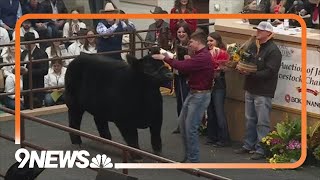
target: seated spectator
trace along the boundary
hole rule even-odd
[[[155,19],[155,22],[150,25],[149,26],[148,30],[153,30],[157,29],[157,31],[148,31],[145,40],[147,43],[146,42],[146,47],[150,47],[154,44],[159,44],[160,46],[163,44],[162,41],[165,37],[165,35],[164,33],[167,28],[169,28],[169,24],[162,19]],[[166,10],[165,12],[161,7],[155,7],[154,11],[149,11],[153,14],[167,14]],[[165,43],[168,44],[168,42]],[[152,44],[150,44],[150,43],[154,43]],[[163,48],[166,49],[168,48]],[[167,38],[166,40],[168,40]],[[147,42],[151,42],[149,43]]]
[[[22,10],[23,15],[26,14],[36,14],[40,13],[40,2],[39,4],[38,0],[28,0],[30,1],[26,3],[26,4]],[[35,30],[39,30],[37,28],[37,24],[41,23],[41,20],[37,19],[29,19],[30,22],[31,20],[31,27],[35,28]]]
[[[8,44],[10,41],[9,35],[7,30],[1,27],[0,28],[0,45],[4,44]],[[2,51],[4,48],[5,47],[0,47],[0,53],[2,56]]]
[[[30,20],[25,20],[22,24],[21,28],[20,29],[20,36],[23,37],[24,37],[25,33],[27,32],[31,32],[35,34],[35,38],[38,39],[39,39],[39,35],[37,31],[33,28]],[[15,40],[15,32],[13,32],[13,40]]]
[[[86,24],[82,22],[78,19],[73,19],[71,20],[70,20],[64,24],[63,31],[63,37],[69,37],[76,36],[76,35],[81,28],[86,29]],[[75,9],[73,10],[71,10],[71,14],[79,14],[80,12],[79,10]],[[71,27],[70,25],[71,23]]]
[[[67,48],[68,52],[69,55],[71,56],[80,55],[80,52],[84,51],[83,50],[83,46],[85,42],[85,39],[82,38],[77,40],[73,43]],[[80,30],[77,34],[77,36],[86,36],[88,31],[87,29],[80,29]],[[69,64],[73,59],[70,59],[65,61],[65,66],[68,66]]]
[[[15,70],[16,69],[12,68],[11,72],[7,74],[7,76],[5,79],[5,92],[7,93],[11,93],[15,92]],[[13,94],[14,95],[9,95],[5,97],[4,102],[5,106],[10,109],[15,109],[15,100],[16,96]],[[23,80],[22,82],[23,76],[21,75],[26,75],[27,73],[27,69],[23,66],[21,66],[20,75],[20,90],[24,89],[23,88]],[[24,109],[23,101],[21,97],[20,98],[20,109]]]
[[[97,53],[96,40],[96,38],[92,37],[94,38],[86,38],[83,46],[82,51],[83,52],[90,54],[92,54]],[[88,30],[88,31],[86,35],[88,36],[95,35],[94,31],[92,30]]]
[[[44,85],[45,87],[62,86],[64,85],[64,81],[66,69],[67,68],[63,67],[63,61],[61,60],[54,60],[53,62],[52,60],[51,66],[49,72],[45,77],[44,75]],[[45,102],[45,106],[50,106],[64,103],[64,98],[63,91],[64,93],[64,88],[60,88],[56,89],[51,89],[46,91],[44,102]]]
[[[40,6],[41,6],[38,0],[29,0],[24,7],[23,9],[22,7],[22,13],[25,14],[36,14],[40,12]],[[36,24],[32,24],[34,28],[34,26]]]
[[[2,57],[3,59],[3,63],[14,63],[15,61],[15,46],[8,46],[10,47],[6,47]],[[2,68],[4,72],[4,76],[6,77],[10,74],[15,73],[13,72],[14,70],[14,65],[9,65],[11,66],[3,66]],[[10,41],[13,42],[15,41]]]
[[[22,11],[21,7],[20,2],[19,0],[1,0],[0,3],[0,26],[4,28],[8,31],[10,39],[12,39],[12,34],[14,30],[17,19],[19,19],[22,15]]]
[[[69,54],[64,44],[60,41],[54,41],[49,43],[51,44],[48,48],[47,47],[45,51],[47,54],[49,59],[52,58],[56,57],[60,57],[69,56]],[[57,32],[59,33],[55,34],[53,34],[53,38],[62,38],[62,33]],[[49,67],[51,63],[49,60]],[[49,70],[50,72],[50,67]]]
[[[96,29],[98,34],[103,35],[109,35],[116,32],[121,32],[135,30],[135,28],[134,24],[126,19],[127,20],[111,19],[104,19],[106,20],[101,20],[98,24]],[[97,48],[97,52],[101,52],[118,51],[122,50],[122,40],[123,36],[121,34],[119,35],[115,35],[103,37],[99,37],[98,39]],[[104,13],[120,13],[120,10],[115,10],[114,5],[113,7],[112,3],[107,3],[105,7],[105,9]],[[122,59],[120,51],[119,53],[108,54],[107,56],[115,58],[120,60]]]
[[[63,0],[44,0],[41,4],[40,13],[49,14],[66,14],[68,13],[67,9]],[[42,23],[38,24],[38,28],[46,29],[48,32],[48,37],[51,38],[53,33],[55,33],[60,30],[62,30],[65,22],[65,20],[61,19],[45,19],[47,20],[43,20]]]
[[[11,93],[15,92],[15,75],[14,73],[11,73],[6,77],[5,82],[5,92],[7,93]],[[4,101],[4,105],[8,108],[14,110],[15,108],[15,100],[16,96],[13,94],[14,95],[9,95],[5,97]],[[22,110],[24,109],[23,100],[24,99],[20,98],[20,109]],[[20,90],[24,89],[23,88],[23,85],[22,76],[20,78]]]

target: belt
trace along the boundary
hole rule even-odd
[[[207,93],[212,91],[210,90],[198,90],[190,89],[190,93],[194,94],[195,93]]]

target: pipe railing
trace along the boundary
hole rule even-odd
[[[140,155],[162,163],[178,163],[174,161],[160,156],[159,156],[128,146],[119,143],[88,133],[78,130],[53,122],[37,117],[30,116],[20,112],[21,120],[29,120],[37,123],[55,128],[60,130],[78,135],[100,143],[110,145],[117,148],[122,150],[123,151],[123,155],[129,153],[127,152],[138,154]],[[224,177],[214,174],[198,169],[177,169],[179,170],[195,176],[208,178],[211,179],[223,180],[227,180],[229,178]],[[21,144],[26,145],[25,140],[25,128],[24,124],[21,124],[21,132],[24,134],[21,134]],[[7,108],[1,107],[0,108],[1,110],[11,114],[15,114],[15,111],[12,110]],[[128,162],[128,156],[126,155],[124,156],[123,157],[123,162]],[[128,172],[128,170],[124,171],[123,172],[123,173]],[[0,136],[5,138],[1,133]],[[38,146],[33,146],[33,147],[37,147],[42,148]],[[30,148],[30,142],[28,145],[29,145]]]
[[[149,51],[150,47],[142,47],[146,44],[151,44],[155,45],[157,44],[151,42],[145,41],[142,38],[139,33],[147,32],[152,31],[162,30],[160,27],[159,29],[145,30],[139,30],[127,32],[118,32],[106,35],[101,35],[97,34],[97,35],[76,36],[65,38],[46,39],[30,41],[21,42],[21,45],[27,45],[29,50],[30,49],[29,44],[34,44],[43,42],[66,41],[71,40],[75,40],[89,38],[106,37],[114,35],[118,35],[129,34],[130,36],[129,50],[123,50],[95,53],[98,55],[106,55],[116,53],[122,53],[126,52],[132,54],[130,55],[135,55],[136,50],[137,51],[141,51],[141,55],[143,56],[143,51],[148,49]],[[28,54],[29,60],[28,62],[20,62],[21,65],[27,64],[31,64],[28,70],[29,82],[29,90],[23,91],[21,92],[25,93],[28,92],[30,97],[29,99],[30,109],[33,109],[33,92],[39,92],[39,90],[44,90],[43,88],[39,88],[33,89],[32,86],[32,64],[35,63],[39,63],[48,61],[59,60],[72,59],[78,56],[79,55],[69,56],[57,57],[46,59],[44,59],[32,60],[31,56],[31,52],[30,50]],[[0,67],[13,65],[16,63],[2,63],[1,62]],[[207,23],[205,24],[198,24],[198,27],[203,26],[207,26],[214,25],[214,23]],[[0,93],[0,97],[2,96],[15,94],[13,93]],[[169,35],[169,30],[167,27],[165,31],[166,36],[167,40]],[[141,48],[136,48],[137,43],[141,43]],[[138,42],[136,40],[136,35],[140,41]],[[9,43],[10,46],[14,45],[14,43]],[[4,44],[6,45],[0,45],[0,47],[2,46],[6,46],[9,44]],[[45,90],[51,89],[55,89],[51,87]],[[125,44],[129,44],[127,43],[122,43]]]

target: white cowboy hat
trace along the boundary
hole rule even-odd
[[[105,11],[111,11],[115,10],[115,8],[112,3],[108,2],[109,3],[106,3],[104,10]]]

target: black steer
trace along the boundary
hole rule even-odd
[[[161,84],[172,79],[173,75],[169,69],[165,67],[163,62],[155,59],[148,55],[139,60],[131,56],[127,56],[128,63],[119,60],[115,60],[105,56],[91,55],[82,53],[69,64],[65,78],[65,98],[68,109],[69,121],[69,126],[79,130],[83,113],[86,111],[93,115],[95,123],[101,137],[111,139],[111,135],[109,131],[108,121],[114,122],[119,129],[124,139],[129,146],[139,148],[137,128],[150,128],[152,147],[155,153],[160,153],[162,149],[162,144],[160,136],[163,116],[162,113],[162,97],[159,88]],[[80,136],[70,133],[71,140],[73,144],[82,144]]]

